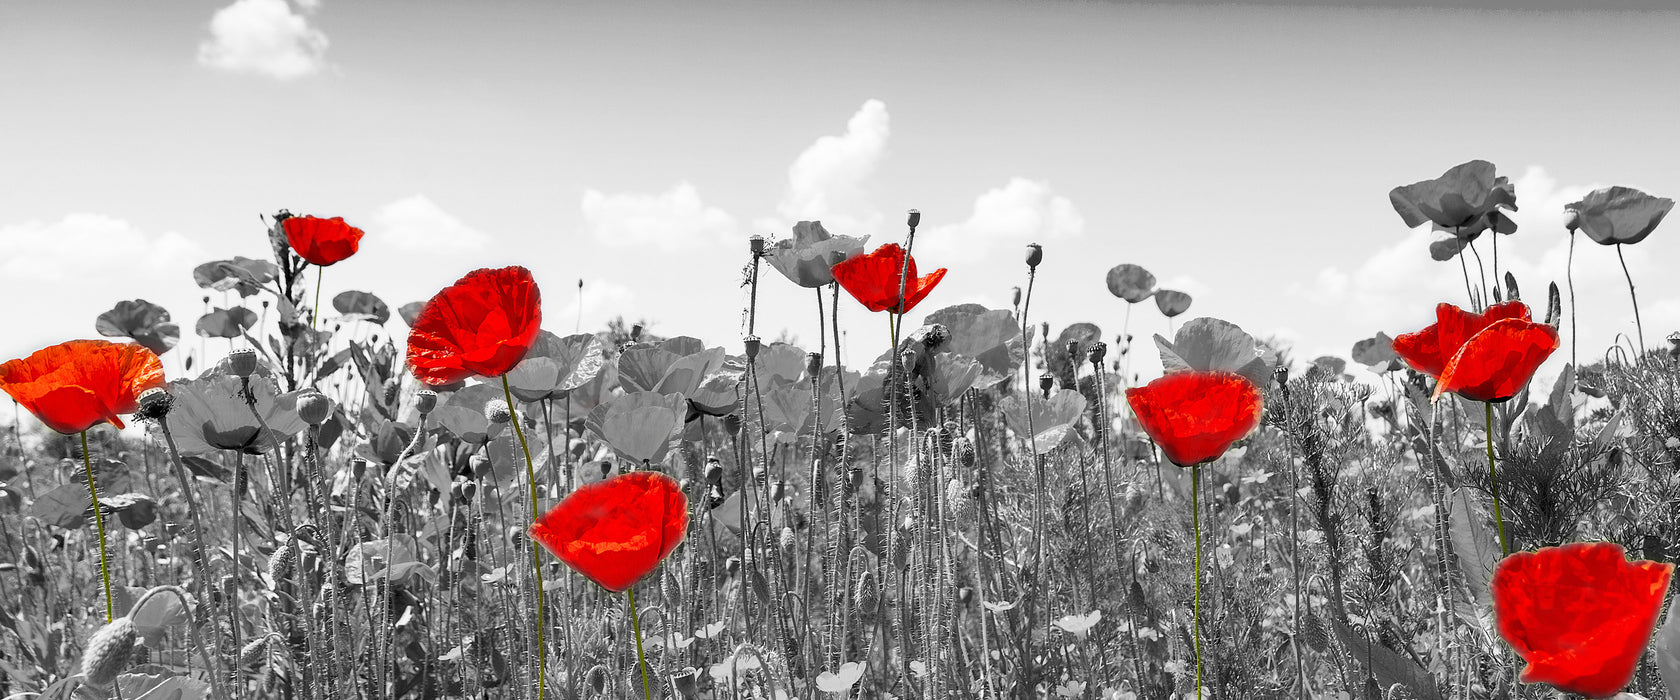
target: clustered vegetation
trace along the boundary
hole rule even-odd
[[[1680,335],[1647,350],[1643,338],[1568,363],[1552,386],[1526,386],[1535,367],[1490,369],[1516,396],[1483,397],[1445,377],[1463,367],[1418,371],[1401,343],[1382,332],[1353,346],[1354,366],[1332,356],[1306,360],[1218,319],[1192,319],[1150,345],[1127,333],[1133,305],[1150,300],[1170,319],[1192,304],[1138,265],[1117,265],[1106,280],[1127,319],[1114,337],[1088,322],[1051,332],[1030,318],[1040,247],[1031,246],[1012,308],[943,307],[914,329],[899,324],[946,272],[919,276],[912,257],[918,213],[905,240],[864,254],[865,243],[802,221],[786,240],[755,239],[744,253],[753,297],[788,281],[814,295],[823,336],[813,348],[749,337],[726,347],[618,321],[600,333],[536,334],[500,377],[468,364],[419,372],[382,299],[346,291],[319,309],[319,270],[356,252],[355,228],[280,211],[268,229],[274,260],[238,258],[200,265],[193,278],[223,303],[197,320],[198,347],[175,376],[83,425],[30,433],[21,412],[0,454],[0,697],[245,698],[639,697],[702,698],[1543,698],[1557,691],[1517,681],[1524,663],[1497,630],[1492,579],[1503,554],[1580,541],[1618,542],[1633,558],[1668,563],[1680,551]],[[528,536],[532,522],[581,486],[648,469],[676,478],[689,507],[684,542],[632,590],[634,604],[566,568]],[[1497,237],[1514,233],[1515,189],[1480,160],[1390,194],[1405,224],[1441,230],[1433,255],[1462,263],[1470,313],[1516,315],[1517,281],[1497,268]],[[1240,425],[1206,458],[1170,455],[1141,421],[1133,357],[1158,351],[1169,372],[1220,372],[1252,390],[1258,428]],[[1661,220],[1666,201],[1616,187],[1573,205],[1570,228],[1606,245],[1636,244]],[[96,328],[160,354],[189,352],[166,310],[133,299],[99,317]],[[879,357],[839,357],[841,290],[890,319],[892,344]],[[1665,625],[1642,653],[1628,691],[1661,698],[1680,682],[1680,626]],[[1527,332],[1574,337],[1555,283]],[[1476,239],[1492,232],[1492,285],[1487,280]],[[134,412],[145,434],[110,427],[118,412]],[[418,302],[397,310],[410,327],[425,308]],[[774,326],[749,307],[749,325]]]

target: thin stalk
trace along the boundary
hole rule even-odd
[[[1200,561],[1199,492],[1200,488],[1199,465],[1192,465],[1192,517],[1194,552],[1193,563],[1194,596],[1193,601],[1193,643],[1196,660],[1196,697],[1200,700],[1202,684],[1202,658],[1200,646],[1199,617],[1200,589]]]
[[[1642,364],[1646,352],[1642,325],[1633,282],[1623,255],[1623,244],[1617,243],[1616,248],[1617,256],[1627,281],[1635,317],[1640,349],[1640,361]]]
[[[1493,444],[1493,403],[1485,402],[1485,417],[1486,445],[1495,516],[1503,556],[1508,556],[1512,553],[1505,529],[1502,513]]]
[[[324,266],[317,266],[317,279],[315,287],[315,295],[314,304],[311,308],[311,330],[315,329],[319,312],[319,305],[322,279],[324,272]]]
[[[193,562],[206,619],[212,621],[211,632],[214,636],[213,644],[218,653],[213,655],[214,663],[206,659],[214,698],[226,698],[220,679],[221,645],[221,635],[219,623],[212,622],[217,619],[213,582],[207,568],[208,559],[205,552],[203,529],[196,498],[193,494],[192,484],[185,471],[166,419],[159,419],[157,423],[163,434],[175,473],[187,502],[189,515],[193,527],[192,542],[194,555]]]
[[[110,581],[108,571],[108,559],[102,513],[90,457],[86,430],[82,430],[80,435],[88,486],[92,502],[97,530],[100,556],[100,567],[105,596],[106,620],[109,625],[114,617],[114,603],[111,597]]]
[[[1473,308],[1476,303],[1476,297],[1471,285],[1468,275],[1467,264],[1461,250],[1457,257],[1458,257],[1461,263],[1461,270],[1465,284],[1468,302]]]
[[[651,687],[643,649],[641,628],[639,622],[639,615],[635,601],[634,591],[633,587],[626,590],[629,605],[632,616],[632,622],[636,644],[638,663],[644,694],[644,700],[652,700]]]
[[[1571,342],[1571,367],[1578,373],[1579,369],[1577,357],[1578,328],[1576,316],[1576,304],[1572,273],[1572,263],[1576,237],[1575,232],[1571,230],[1568,256],[1566,266],[1566,277],[1570,298]]]
[[[1045,491],[1043,462],[1036,451],[1036,431],[1030,407],[1033,389],[1030,383],[1030,369],[1031,347],[1029,337],[1028,315],[1033,288],[1036,278],[1036,266],[1029,266],[1029,280],[1023,302],[1021,321],[1022,344],[1024,349],[1022,371],[1024,389],[1023,395],[1028,427],[1029,458],[1034,462],[1037,481],[1037,487],[1034,492],[1033,549],[1034,565],[1037,570],[1042,571],[1042,563],[1039,559],[1041,553]],[[1030,646],[1037,602],[1035,594],[1037,587],[1028,589],[1029,602],[1026,611],[1027,631],[1023,644],[1027,646],[1022,661],[1023,679],[1022,686],[1030,690],[1032,686],[1033,668]]]
[[[542,700],[545,688],[546,653],[543,643],[543,615],[544,601],[541,565],[537,548],[531,538],[527,537],[525,539],[531,551],[536,580],[536,623],[535,634],[538,665],[537,672],[537,700]],[[506,374],[501,377],[507,402],[513,415],[511,421],[524,453],[530,503],[530,511],[533,518],[539,517],[537,494],[529,449],[517,413]]]
[[[1480,311],[1487,306],[1490,297],[1487,282],[1486,273],[1486,269],[1478,250],[1474,245],[1473,239],[1468,246],[1471,251],[1478,261],[1478,271],[1480,279],[1480,302],[1477,310]]]

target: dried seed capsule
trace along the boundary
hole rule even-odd
[[[1035,243],[1027,244],[1027,251],[1025,257],[1026,264],[1031,268],[1035,268],[1042,262],[1042,246]]]
[[[1054,376],[1046,372],[1039,377],[1039,384],[1044,398],[1048,398],[1054,384]]]
[[[909,209],[907,215],[907,224],[910,229],[915,229],[919,224],[921,215],[918,209]]]
[[[308,391],[297,398],[297,410],[298,416],[310,425],[318,426],[324,423],[330,415],[332,410],[332,402],[327,396],[315,391]]]
[[[1101,364],[1106,356],[1107,348],[1107,344],[1102,341],[1095,341],[1087,350],[1087,358],[1095,368],[1100,368]]]
[[[257,369],[258,359],[255,350],[248,348],[243,348],[232,351],[227,358],[229,370],[232,375],[242,378],[251,376]]]
[[[93,633],[90,637],[82,658],[82,673],[87,684],[100,689],[108,689],[119,674],[126,669],[137,635],[134,625],[128,616],[117,618]]]
[[[427,415],[436,407],[438,396],[435,391],[429,390],[422,390],[416,393],[416,410],[422,415]]]
[[[806,372],[809,377],[816,378],[819,376],[823,363],[823,355],[818,352],[811,352],[807,354],[807,361]]]
[[[154,387],[143,392],[138,398],[139,408],[138,413],[142,418],[154,420],[161,420],[166,417],[173,403],[173,396],[161,387]]]
[[[755,335],[748,335],[743,340],[744,347],[746,356],[749,361],[756,359],[761,346],[761,339]]]
[[[755,258],[763,255],[765,248],[765,240],[764,236],[755,234],[749,238],[749,249],[751,253]]]

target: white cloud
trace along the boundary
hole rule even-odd
[[[97,214],[73,213],[54,223],[34,221],[0,227],[0,277],[11,286],[15,283],[81,283],[89,279],[117,274],[132,276],[135,271],[150,273],[183,271],[191,267],[204,253],[195,243],[174,231],[152,236],[123,220]]]
[[[483,249],[491,239],[488,235],[468,226],[423,195],[417,194],[388,204],[375,211],[372,220],[381,244],[398,250],[439,254],[455,254]]]
[[[314,27],[285,0],[237,0],[232,4],[217,11],[208,25],[212,36],[199,44],[197,58],[201,65],[229,72],[262,74],[281,80],[295,79],[319,72],[325,65],[325,53],[329,43],[326,34]],[[304,11],[311,11],[319,7],[319,0],[301,0],[296,4]]]
[[[1068,198],[1055,194],[1048,183],[1016,177],[1003,186],[988,190],[977,197],[971,215],[961,223],[931,228],[918,237],[919,248],[946,262],[972,262],[986,257],[995,244],[1014,243],[1023,246],[1033,242],[1047,244],[1083,235],[1085,220]]]
[[[871,98],[848,120],[845,134],[822,136],[800,154],[789,168],[787,190],[778,206],[778,214],[788,221],[823,220],[828,230],[849,235],[871,234],[880,221],[880,214],[869,200],[865,186],[884,156],[890,131],[890,118],[884,103]]]
[[[681,250],[725,240],[737,229],[735,219],[722,209],[706,205],[693,185],[684,181],[662,194],[627,193],[607,194],[590,188],[583,194],[581,205],[584,227],[588,233],[607,244],[617,246],[654,246],[667,250]]]
[[[636,295],[627,285],[603,279],[585,280],[580,299],[574,280],[565,292],[569,298],[568,303],[552,315],[545,313],[545,319],[553,331],[561,335],[570,334],[575,328],[585,331],[603,329],[611,318],[622,316],[631,323],[639,319],[635,307]]]

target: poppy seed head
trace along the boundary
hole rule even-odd
[[[234,376],[245,378],[255,373],[257,366],[257,356],[255,350],[248,348],[236,349],[228,355],[228,363],[230,371]]]
[[[755,335],[748,335],[743,340],[744,347],[746,356],[749,361],[755,360],[761,347],[761,339]]]
[[[909,228],[914,229],[919,225],[921,215],[918,209],[909,209],[907,217],[907,224]]]
[[[818,377],[822,367],[823,361],[823,355],[818,352],[811,352],[807,354],[807,362],[806,371],[808,375],[814,379]]]
[[[435,391],[429,390],[422,390],[417,392],[415,405],[418,412],[422,415],[427,415],[436,407],[438,396]]]
[[[1027,245],[1025,260],[1029,268],[1035,268],[1042,262],[1042,246],[1036,243],[1032,243]]]
[[[325,422],[332,412],[332,403],[329,398],[319,392],[311,391],[299,397],[297,404],[297,412],[299,417],[311,426],[319,426]]]
[[[755,234],[749,238],[749,247],[750,251],[755,258],[763,255],[765,247],[765,240],[764,236]]]
[[[509,406],[505,400],[498,399],[489,401],[486,405],[484,410],[484,414],[487,420],[493,424],[501,424],[510,422],[512,418],[512,412]]]
[[[1039,376],[1039,385],[1044,398],[1048,399],[1054,384],[1054,376],[1047,372]]]
[[[1107,344],[1102,341],[1096,341],[1087,349],[1087,357],[1093,366],[1099,369],[1106,355],[1107,349]]]
[[[166,417],[173,403],[173,396],[161,387],[154,387],[143,392],[138,398],[139,409],[138,413],[143,418],[153,420],[161,420]]]

